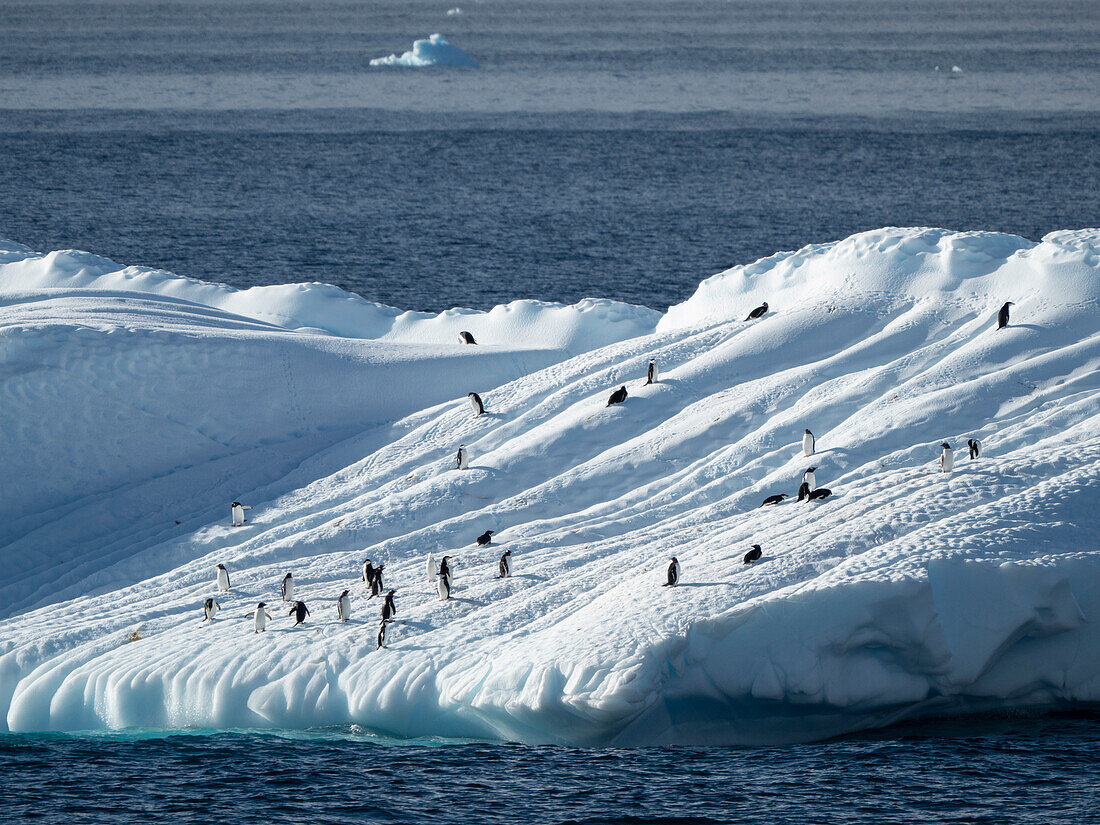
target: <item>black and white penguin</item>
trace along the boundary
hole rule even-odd
[[[351,608],[350,604],[349,591],[345,589],[341,594],[338,600],[337,609],[338,620],[342,622],[347,622],[350,617]]]
[[[448,562],[450,556],[444,556],[440,563],[440,566],[436,582],[440,600],[447,600],[450,598],[451,584],[451,571]]]
[[[952,447],[946,442],[941,444],[942,451],[940,460],[941,462],[941,473],[949,473],[953,468],[954,461]]]
[[[474,392],[470,392],[468,395],[468,399],[471,407],[476,417],[480,416],[485,412],[482,400],[478,393]]]
[[[455,468],[461,470],[468,469],[468,452],[466,449],[464,444],[460,444],[460,446],[456,456]]]
[[[227,570],[223,564],[219,563],[217,566],[216,579],[217,585],[219,592],[228,592],[230,588],[230,580]]]
[[[371,594],[370,598],[381,595],[382,591],[384,588],[382,575],[384,567],[384,565],[378,565],[374,570],[374,575],[371,584]]]
[[[266,630],[266,623],[272,619],[266,608],[266,603],[259,602],[254,612],[254,632],[258,633]]]
[[[380,625],[377,637],[377,649],[382,649],[386,648],[387,623],[383,621]]]
[[[744,557],[743,564],[747,565],[753,563],[761,558],[762,554],[761,546],[758,544],[754,544],[750,550]]]
[[[252,507],[248,505],[244,505],[239,502],[235,501],[231,503],[232,526],[237,527],[245,525],[245,515],[244,511],[247,509],[252,509]]]
[[[1011,301],[1004,304],[999,311],[998,316],[998,329],[1003,329],[1008,325],[1010,317],[1010,312],[1009,307],[1015,304]]]
[[[291,573],[287,573],[282,581],[281,588],[282,600],[285,602],[289,602],[294,601],[294,596],[295,588]]]
[[[650,359],[647,372],[647,378],[646,385],[653,384],[658,382],[659,374],[657,363],[654,359]]]
[[[765,506],[774,505],[779,503],[790,495],[786,494],[777,494],[769,496],[762,501],[761,507]]]
[[[478,546],[486,546],[490,544],[492,535],[496,531],[488,530],[475,539]]]
[[[815,438],[811,430],[805,428],[802,445],[804,456],[807,457],[814,455],[815,451]]]
[[[473,336],[470,332],[466,331],[461,331],[459,334],[460,342],[464,344],[468,344],[472,345],[477,343]]]
[[[498,578],[507,578],[511,576],[511,564],[510,560],[511,554],[511,550],[506,550],[502,555],[499,562],[499,573]]]
[[[981,445],[979,440],[975,439],[968,439],[969,458],[972,460],[976,459],[980,457]]]
[[[364,562],[363,567],[362,579],[369,587],[372,583],[374,578],[374,568],[370,559],[368,559]]]
[[[394,598],[395,590],[390,590],[385,597],[382,607],[381,614],[382,623],[391,622],[396,614],[396,610],[394,602]]]
[[[676,557],[672,557],[667,572],[667,581],[661,586],[677,586],[680,576],[680,565]]]
[[[757,319],[763,316],[768,310],[768,306],[767,302],[763,302],[762,305],[751,311],[748,316],[744,319],[745,321]]]
[[[220,606],[213,597],[207,597],[204,602],[204,617],[203,621],[212,621],[217,613],[220,609]]]
[[[817,488],[809,493],[807,501],[812,501],[826,498],[832,495],[830,488]]]
[[[296,617],[295,626],[302,624],[310,613],[306,605],[301,601],[296,601],[292,607],[288,615]]]
[[[625,402],[627,398],[627,391],[625,386],[622,386],[611,394],[607,403],[608,407]]]
[[[797,501],[801,502],[807,499],[811,491],[809,483],[804,481],[799,487],[797,495]]]
[[[803,483],[808,484],[811,491],[816,488],[816,479],[815,475],[816,467],[810,467],[804,472]]]
[[[435,582],[438,574],[438,567],[434,559],[434,554],[430,551],[429,554],[426,566],[427,576],[429,584]]]

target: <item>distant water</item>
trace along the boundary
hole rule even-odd
[[[129,736],[0,736],[0,821],[56,823],[235,823],[516,823],[744,823],[845,825],[849,823],[1008,823],[1081,825],[1097,821],[1100,801],[1100,716],[1051,716],[908,724],[888,731],[818,744],[782,748],[593,750],[478,744],[380,744],[342,729],[284,735],[246,733],[196,734],[149,738]]]
[[[1100,3],[831,0],[544,0],[540,2],[194,0],[172,3],[4,2],[0,39],[0,235],[46,250],[71,247],[237,286],[319,279],[404,308],[486,307],[520,297],[573,301],[585,296],[611,297],[661,308],[685,298],[703,277],[761,256],[886,225],[925,225],[1006,231],[1037,239],[1050,230],[1100,224]],[[479,69],[369,68],[369,58],[401,51],[436,30],[471,54]]]

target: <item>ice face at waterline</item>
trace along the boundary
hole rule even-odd
[[[5,366],[0,453],[4,456],[0,604],[0,707],[9,730],[200,726],[296,726],[353,723],[399,736],[437,735],[583,744],[798,742],[927,713],[1094,702],[1100,697],[1100,438],[1100,231],[1056,232],[1038,244],[1008,235],[886,228],[737,267],[703,282],[693,297],[663,314],[596,301],[583,307],[525,306],[523,326],[509,326],[514,311],[410,319],[397,336],[398,318],[329,287],[307,285],[237,291],[67,252],[41,256],[7,243],[0,268]],[[380,606],[359,581],[364,558],[383,564],[399,610],[381,651],[376,644]],[[312,614],[300,628],[278,609],[264,634],[252,633],[256,603],[279,604],[278,584],[289,571]],[[794,492],[810,464],[831,498],[759,508],[765,496]],[[424,572],[427,555],[451,556],[453,592],[445,603]],[[200,621],[219,561],[233,574],[214,621]],[[244,528],[230,528],[226,504],[235,499],[254,505]],[[350,588],[351,621],[336,621],[336,598]],[[682,565],[679,586],[662,588],[671,555]],[[469,470],[451,470],[458,443],[470,450]],[[941,443],[955,449],[953,472],[940,473]],[[996,330],[997,309],[1014,301],[1011,325]],[[495,578],[503,551],[511,550],[511,578]],[[816,435],[812,461],[801,454],[805,428]],[[607,409],[607,395],[625,384],[627,402]],[[466,392],[482,396],[487,414],[472,415]],[[659,383],[645,385],[649,359],[661,365]],[[982,457],[968,460],[966,439],[982,441]],[[462,328],[475,332],[477,347],[456,342]],[[742,557],[756,543],[763,557],[746,567]],[[766,316],[741,320],[767,300]]]

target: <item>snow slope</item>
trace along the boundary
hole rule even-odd
[[[379,732],[580,744],[801,742],[918,715],[1100,701],[1100,231],[1056,232],[1038,244],[1007,235],[888,228],[776,256],[715,276],[636,337],[642,315],[618,310],[633,334],[579,353],[368,340],[334,335],[320,299],[306,324],[264,322],[261,292],[249,313],[159,290],[60,278],[29,282],[10,267],[52,267],[11,244],[0,279],[4,346],[3,476],[32,513],[1,541],[6,619],[0,630],[0,703],[9,730],[358,724]],[[356,579],[364,557],[384,562],[399,612],[386,650],[375,650],[379,606]],[[259,599],[278,607],[278,581],[291,571],[314,616],[296,629],[280,608],[268,633],[255,635],[248,614]],[[424,576],[427,551],[455,558],[455,599],[441,603]],[[759,508],[769,493],[793,493],[810,463],[831,499]],[[234,585],[214,623],[199,623],[218,561],[229,567]],[[99,465],[142,468],[150,494],[95,477]],[[231,497],[256,505],[245,528],[227,526]],[[241,449],[232,466],[199,443],[206,434]],[[463,394],[475,382],[490,414],[474,419]],[[353,621],[335,623],[335,599],[351,588]],[[660,587],[673,553],[684,568],[679,588]],[[939,444],[956,447],[956,471],[938,473]],[[807,461],[799,451],[803,427],[814,429],[819,453]],[[995,330],[996,311],[1006,299],[1016,303],[1010,328]],[[493,578],[504,548],[513,550],[513,579]],[[472,451],[469,471],[450,469],[459,442]],[[555,326],[554,308],[530,307],[534,325]],[[625,382],[631,395],[620,407],[605,407],[608,393]],[[748,568],[740,560],[753,542],[763,545],[763,559]],[[286,456],[273,455],[256,438],[270,429]],[[661,364],[661,383],[643,386],[649,358]],[[772,310],[758,322],[741,320],[765,299]],[[982,439],[984,456],[966,459],[969,437]],[[490,548],[473,544],[486,528],[498,531]],[[581,310],[580,328],[608,323]]]

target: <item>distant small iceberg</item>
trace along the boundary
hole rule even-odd
[[[457,16],[463,13],[461,7],[455,7],[450,9],[446,11],[447,16]]]
[[[399,56],[393,53],[389,56],[370,60],[370,66],[393,66],[416,67],[441,66],[466,67],[476,67],[477,63],[463,50],[445,40],[442,35],[437,33],[426,39],[414,41],[413,48]]]

